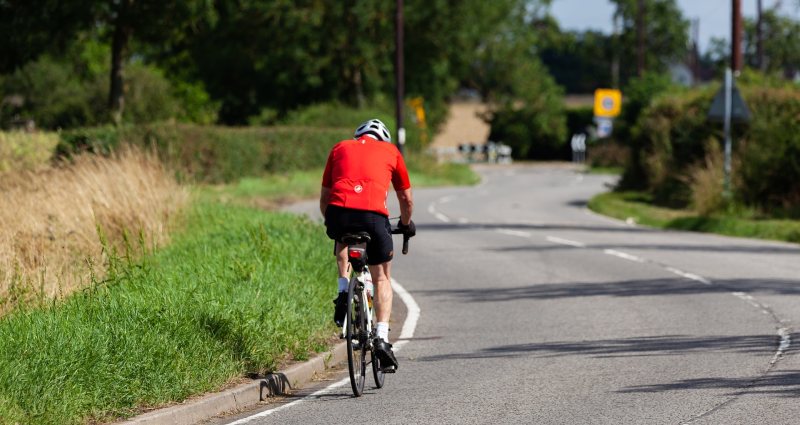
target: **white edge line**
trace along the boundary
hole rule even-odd
[[[403,286],[399,284],[396,280],[392,279],[392,286],[405,304],[408,311],[399,338],[401,340],[392,345],[395,351],[399,350],[413,337],[420,314],[420,308],[413,298]],[[305,397],[269,410],[263,411],[248,417],[240,419],[226,425],[240,425],[249,423],[254,420],[272,415],[274,413],[287,409],[325,394],[337,388],[349,383],[349,376]]]
[[[549,242],[576,247],[581,248],[585,248],[586,244],[581,242],[575,241],[570,240],[552,236],[547,236],[546,238]]]
[[[643,263],[646,261],[641,258],[637,257],[636,256],[619,251],[611,249],[606,249],[605,248],[604,253],[631,261],[642,263]]]

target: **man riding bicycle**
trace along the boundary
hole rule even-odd
[[[376,338],[373,343],[381,364],[397,368],[398,364],[388,340],[388,336],[393,294],[390,278],[391,261],[393,257],[393,244],[387,204],[390,182],[396,192],[400,207],[400,219],[397,226],[408,238],[416,234],[415,225],[411,219],[413,204],[410,181],[402,155],[392,143],[389,131],[380,120],[372,119],[362,124],[356,129],[353,139],[341,141],[333,147],[329,155],[323,176],[320,199],[320,208],[324,217],[328,236],[334,240],[339,276],[334,321],[342,327],[347,307],[347,290],[350,272],[346,246],[341,241],[342,234],[365,231],[372,237],[367,247],[368,265],[375,289],[376,329]]]

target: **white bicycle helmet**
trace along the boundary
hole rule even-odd
[[[391,142],[391,136],[386,126],[378,119],[371,119],[361,124],[355,131],[354,138],[358,138],[366,134],[374,137],[380,141]]]

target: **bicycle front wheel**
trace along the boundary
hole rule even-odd
[[[352,390],[356,397],[360,396],[363,392],[365,382],[367,341],[368,337],[366,334],[366,319],[363,313],[364,309],[362,297],[362,293],[358,288],[359,282],[354,278],[352,278],[349,285],[346,319],[346,337],[349,372]]]

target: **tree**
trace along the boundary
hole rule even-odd
[[[690,24],[684,17],[675,0],[644,0],[646,5],[645,22],[645,67],[647,71],[664,72],[670,63],[683,60],[688,52],[688,45],[689,39],[688,32]],[[611,0],[617,7],[615,16],[622,20],[622,31],[620,37],[621,61],[621,75],[623,82],[635,75],[636,71],[638,45],[636,25],[639,0]]]
[[[781,72],[788,76],[793,76],[794,72],[800,71],[800,22],[788,16],[781,15],[776,7],[764,11],[762,15],[763,46],[765,59],[764,70],[769,73],[776,73]],[[745,62],[754,67],[759,68],[756,46],[757,42],[757,33],[756,29],[757,21],[748,17],[745,21]]]

